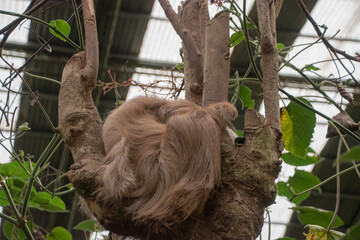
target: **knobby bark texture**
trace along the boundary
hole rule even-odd
[[[281,137],[278,131],[273,130],[279,128],[271,119],[266,120],[254,110],[247,110],[245,117],[245,144],[240,147],[234,146],[227,133],[223,133],[221,146],[222,158],[222,184],[216,189],[206,205],[203,216],[192,216],[184,222],[178,224],[170,229],[155,227],[152,223],[134,222],[125,213],[123,203],[108,202],[103,188],[104,160],[105,154],[101,134],[102,122],[91,97],[91,93],[95,86],[98,61],[98,53],[94,7],[91,0],[82,0],[85,25],[86,50],[73,56],[66,65],[63,72],[62,84],[59,96],[59,131],[71,149],[75,162],[68,175],[76,190],[82,197],[82,202],[106,229],[112,232],[111,239],[115,239],[117,235],[124,236],[132,236],[143,239],[255,239],[260,233],[263,223],[264,209],[275,201],[276,191],[275,180],[280,170]],[[227,82],[229,63],[228,32],[216,33],[223,23],[228,30],[228,13],[221,13],[209,23],[206,0],[187,0],[177,15],[166,0],[159,0],[173,26],[183,41],[186,65],[187,98],[198,104],[208,105],[213,102],[227,100]],[[202,14],[195,14],[191,9],[185,10],[189,5]],[[209,91],[202,91],[204,82]],[[219,99],[215,96],[213,90],[218,91]],[[187,22],[189,18],[193,18],[195,23]],[[216,75],[216,71],[221,71],[221,75]],[[269,79],[277,79],[274,75]]]

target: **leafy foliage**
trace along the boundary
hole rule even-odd
[[[281,43],[277,43],[277,48],[278,50],[282,50],[285,46],[285,45]]]
[[[295,166],[304,166],[318,163],[319,160],[317,155],[309,155],[309,153],[316,153],[310,148],[308,148],[307,154],[304,159],[300,157],[292,154],[290,153],[283,153],[281,157],[285,163]]]
[[[11,162],[3,164],[0,164],[0,175],[5,178],[6,177],[16,177],[26,179],[29,177],[30,173],[29,163],[27,164],[20,165],[18,162],[14,161]],[[32,162],[30,163],[32,168],[34,167],[35,163]]]
[[[177,70],[182,71],[184,70],[184,63],[177,63],[176,66]]]
[[[354,225],[346,231],[346,235],[344,236],[343,240],[357,240],[359,238],[360,234],[360,223]]]
[[[70,25],[65,21],[61,19],[56,19],[58,20],[51,20],[49,24],[54,27],[65,36],[68,37],[71,30]],[[57,33],[52,29],[50,29],[50,32],[55,36],[61,40],[64,41],[66,41],[66,39],[61,36],[61,35]]]
[[[6,221],[5,220],[3,228],[3,232],[5,236],[7,239],[18,240],[25,240],[26,238],[26,237],[22,229],[16,226],[13,223]],[[35,228],[35,227],[32,221],[29,221],[28,220],[27,225],[32,232]]]
[[[253,109],[255,104],[255,102],[252,98],[251,100],[251,89],[243,85],[240,85],[238,91],[238,97],[242,103],[242,108],[243,110],[245,106],[246,107],[250,109]]]
[[[27,184],[27,180],[30,174],[30,170],[34,167],[35,163],[31,162],[31,169],[28,164],[20,165],[20,162],[13,161],[5,164],[0,164],[0,173],[2,177],[7,177],[6,183],[9,189],[15,203],[18,204],[21,196],[23,198],[24,190]],[[53,212],[67,212],[65,204],[59,197],[53,196],[47,192],[39,192],[32,186],[29,201],[29,208],[35,208],[42,211]],[[1,187],[0,192],[0,206],[9,206],[9,202],[7,198],[3,189]]]
[[[239,44],[243,41],[245,37],[243,31],[239,31],[234,33],[233,33],[230,38],[230,47],[233,47]]]
[[[320,226],[324,228],[327,228],[331,221],[334,215],[334,212],[321,209],[313,207],[301,206],[297,206],[299,207],[293,207],[292,209],[298,212],[297,216],[299,220],[302,224],[308,225],[309,224],[316,225]],[[343,222],[337,215],[332,226],[332,228],[336,228],[342,226]]]
[[[27,122],[22,123],[20,126],[18,126],[19,131],[24,131],[31,130],[30,126],[29,128],[29,123]]]
[[[290,200],[297,205],[302,201],[309,197],[310,193],[308,192],[295,197],[293,200],[292,197],[294,194],[300,193],[320,183],[320,179],[316,176],[309,172],[302,170],[300,170],[296,169],[295,172],[294,176],[290,177],[288,181],[289,182],[278,182],[278,193],[280,196],[284,196],[288,198]]]
[[[98,221],[90,219],[91,220],[86,220],[81,222],[74,227],[73,228],[73,229],[86,231],[93,232],[104,231],[104,229],[98,222]]]
[[[310,64],[309,65],[305,65],[301,70],[302,71],[319,71],[320,69],[320,68],[313,66],[315,65]]]
[[[65,228],[59,227],[54,227],[50,233],[46,235],[46,239],[49,240],[72,240],[72,236]]]
[[[316,123],[316,118],[315,113],[305,108],[299,104],[293,101],[292,101],[284,108],[282,108],[281,115],[281,128],[283,135],[283,139],[285,147],[291,154],[304,158],[306,157],[307,149],[310,144]],[[312,106],[308,101],[303,98],[298,98],[306,104]]]

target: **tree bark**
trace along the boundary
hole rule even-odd
[[[201,6],[198,0],[188,0],[183,4],[183,8],[180,7],[177,15],[167,0],[158,0],[164,10],[167,17],[170,21],[173,27],[182,40],[183,42],[184,62],[185,78],[185,95],[187,99],[201,106],[202,100],[203,78],[203,63],[201,51],[201,22],[198,14]]]
[[[262,83],[264,101],[265,109],[265,115],[271,127],[280,131],[279,91],[278,62],[278,58],[276,34],[276,16],[274,2],[276,1],[270,0],[256,0],[257,11],[259,26],[260,34],[261,54],[261,58],[263,77],[263,85]]]
[[[203,101],[202,105],[205,106],[218,102],[227,101],[228,97],[228,86],[230,71],[230,60],[229,37],[229,12],[221,11],[206,25],[205,40],[205,63],[204,80]]]

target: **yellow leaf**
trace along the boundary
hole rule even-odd
[[[293,122],[291,119],[291,117],[286,107],[283,107],[281,110],[281,130],[283,134],[283,135],[287,136],[291,136],[285,139],[283,138],[285,146],[289,145],[290,141],[290,138],[294,135],[292,134],[293,130]]]
[[[306,235],[306,240],[328,240],[328,232],[324,228],[317,226],[311,226],[309,229],[309,233],[304,233],[305,237]]]

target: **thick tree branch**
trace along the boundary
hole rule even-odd
[[[185,94],[187,99],[194,102],[199,105],[201,104],[202,91],[203,85],[203,67],[201,51],[201,36],[197,36],[194,37],[192,33],[189,29],[189,27],[199,29],[199,15],[197,14],[195,20],[192,12],[195,11],[194,6],[192,3],[196,3],[195,7],[198,9],[200,6],[198,0],[188,0],[184,3],[184,7],[181,12],[181,15],[188,15],[190,16],[185,17],[179,15],[175,13],[173,9],[167,0],[158,0],[163,9],[167,17],[171,23],[173,27],[183,42],[185,59],[184,57],[185,73]],[[183,19],[189,19],[189,17],[195,22],[188,26],[183,21]],[[191,5],[191,8],[185,5]],[[199,34],[200,35],[200,31],[197,31]]]
[[[98,43],[94,8],[92,0],[82,0],[84,18],[86,47],[85,51],[74,55],[68,62],[64,68],[62,78],[62,84],[59,95],[59,130],[62,136],[71,149],[75,162],[80,162],[87,158],[91,154],[99,155],[98,158],[102,158],[104,152],[101,137],[101,133],[102,121],[94,104],[92,99],[91,92],[95,86],[98,67]]]
[[[86,65],[85,70],[83,74],[88,77],[87,81],[91,90],[95,87],[98,70],[99,59],[98,40],[97,34],[96,19],[94,5],[92,0],[82,0],[83,11],[85,28],[85,40],[87,47],[85,48],[86,58]]]
[[[205,35],[207,25],[210,20],[208,8],[208,0],[200,0],[200,32],[202,37],[201,40],[201,53],[204,58],[205,56],[205,39],[206,33]]]
[[[203,107],[218,102],[227,101],[228,95],[228,82],[230,71],[230,60],[229,37],[229,13],[224,11],[217,14],[206,26],[205,55],[204,87],[203,94]]]
[[[62,136],[65,142],[69,146],[75,162],[68,174],[69,178],[77,192],[89,203],[89,207],[96,216],[97,209],[94,209],[92,202],[96,207],[95,200],[99,198],[99,193],[103,185],[102,178],[103,172],[102,161],[105,156],[103,142],[101,137],[102,133],[102,121],[92,98],[92,91],[95,86],[98,67],[98,43],[94,8],[92,0],[82,0],[85,31],[85,51],[73,55],[67,63],[63,71],[60,91],[59,96],[59,104],[58,108],[59,116],[59,125],[58,129]]]
[[[257,7],[257,11],[259,26],[260,33],[261,53],[261,57],[263,76],[263,93],[265,109],[265,115],[267,119],[269,126],[275,129],[280,130],[279,94],[278,59],[276,33],[275,17],[274,0],[256,0]]]

